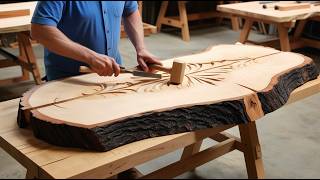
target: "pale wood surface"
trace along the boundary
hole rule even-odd
[[[315,16],[320,15],[320,6],[317,6],[311,5],[311,8],[307,9],[300,9],[296,10],[284,11],[274,10],[274,8],[271,8],[263,9],[261,4],[257,1],[253,2],[248,2],[232,4],[220,5],[216,8],[220,11],[229,13],[234,14],[240,16],[247,17],[269,21],[281,23],[282,22],[286,22],[304,19]],[[287,4],[289,2],[282,2],[280,3],[285,3]]]
[[[106,177],[108,172],[110,177],[115,173],[122,171],[143,162],[147,161],[175,150],[184,146],[191,145],[205,137],[213,136],[212,129],[196,132],[184,133],[148,139],[126,145],[107,152],[101,153],[75,149],[58,147],[50,145],[34,137],[31,130],[27,129],[19,129],[16,123],[17,114],[19,99],[12,100],[0,103],[0,146],[23,165],[27,168],[30,176],[42,177],[67,178],[84,176],[82,177],[100,178]],[[288,103],[291,103],[306,97],[320,92],[320,77],[315,80],[311,81],[296,89],[291,94]],[[222,127],[215,131],[221,131],[227,127]]]
[[[31,1],[33,2],[12,3],[6,4],[1,4],[0,7],[0,12],[10,11],[17,10],[21,10],[28,9],[30,10],[30,14],[26,16],[15,17],[9,18],[5,18],[0,20],[0,33],[4,33],[15,32],[25,31],[30,30],[30,25],[32,16],[37,2],[35,1]]]
[[[125,119],[129,117],[136,117],[148,112],[154,112],[165,111],[181,107],[188,107],[196,105],[212,104],[228,100],[236,100],[273,87],[268,87],[272,79],[276,76],[285,72],[290,69],[304,64],[306,60],[303,56],[293,53],[287,52],[283,52],[270,48],[256,46],[240,45],[221,45],[213,47],[202,53],[170,59],[163,62],[164,66],[171,67],[173,60],[179,60],[187,63],[186,76],[182,84],[168,86],[169,75],[163,73],[163,78],[159,80],[149,79],[138,77],[134,77],[130,74],[120,74],[118,78],[110,77],[100,77],[95,74],[91,74],[69,78],[64,80],[52,82],[36,87],[24,96],[22,104],[25,108],[30,108],[74,98],[74,100],[33,110],[34,116],[40,119],[58,124],[63,123],[74,126],[90,128],[108,124]],[[63,93],[56,89],[64,89]],[[86,111],[82,111],[85,107]]]

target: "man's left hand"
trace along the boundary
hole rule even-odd
[[[137,59],[138,63],[142,69],[142,70],[146,72],[150,72],[152,71],[148,66],[148,64],[157,64],[162,65],[162,64],[159,59],[148,51],[144,49],[138,52],[137,53]]]

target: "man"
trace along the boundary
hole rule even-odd
[[[136,1],[39,1],[36,8],[32,19],[31,32],[31,37],[45,46],[45,68],[48,81],[72,76],[79,75],[79,67],[83,65],[90,66],[91,69],[102,76],[118,76],[120,72],[121,57],[118,48],[118,44],[120,37],[121,18],[126,32],[136,50],[138,63],[144,71],[150,71],[147,64],[161,64],[157,58],[147,51],[144,42],[143,26]]]

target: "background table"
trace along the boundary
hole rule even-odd
[[[308,20],[315,20],[320,21],[320,6],[311,6],[311,8],[295,10],[284,11],[274,10],[273,8],[263,9],[261,4],[257,1],[253,2],[248,2],[224,5],[220,5],[216,8],[220,11],[232,14],[240,17],[245,19],[245,23],[243,28],[241,32],[239,42],[243,43],[248,42],[256,43],[251,41],[248,41],[248,37],[252,26],[254,21],[261,22],[269,24],[274,24],[277,26],[281,48],[282,51],[288,51],[305,46],[309,46],[317,48],[320,48],[320,42],[314,40],[303,38],[301,36],[303,29],[305,25]],[[296,29],[290,43],[290,40],[288,34],[289,29],[295,27],[295,25]],[[262,45],[270,46],[274,46],[277,40],[273,40],[265,43],[259,43]],[[282,3],[291,3],[289,2],[279,2]],[[300,21],[297,26],[297,21]]]

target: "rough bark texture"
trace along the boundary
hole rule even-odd
[[[260,101],[262,105],[263,110],[265,114],[275,111],[286,103],[289,97],[291,92],[296,88],[302,85],[306,82],[317,78],[319,74],[319,72],[315,64],[313,62],[309,64],[307,64],[301,68],[298,68],[293,70],[288,73],[281,75],[278,79],[278,83],[269,91],[263,92],[259,92],[258,95]]]
[[[220,125],[245,123],[248,122],[248,118],[246,114],[243,101],[239,100],[240,101],[230,101],[209,105],[200,105],[187,108],[183,108],[175,109],[170,111],[149,113],[142,116],[129,119],[109,125],[88,129],[61,124],[54,124],[32,117],[31,118],[31,124],[35,136],[48,142],[55,145],[71,147],[77,147],[101,151],[107,151],[122,145],[147,138],[192,131],[208,128],[216,127]],[[19,122],[25,126],[24,119],[20,117]]]
[[[243,100],[234,100],[208,105],[199,105],[191,107],[181,108],[163,112],[151,112],[138,117],[127,119],[123,121],[103,126],[90,129],[80,128],[62,124],[54,124],[35,118],[30,113],[30,122],[35,136],[48,142],[55,145],[70,147],[76,147],[100,151],[106,151],[128,143],[140,140],[147,138],[178,133],[198,130],[208,128],[216,127],[221,125],[247,123],[248,119]],[[290,94],[294,89],[308,81],[316,78],[319,74],[314,62],[295,69],[278,77],[278,81],[269,91],[263,92],[259,92],[258,96],[261,102],[264,113],[269,113],[279,108],[287,102]],[[18,124],[21,128],[27,126],[25,114],[19,107]]]

